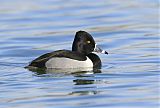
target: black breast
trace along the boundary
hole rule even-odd
[[[95,53],[91,53],[87,55],[91,60],[93,63],[93,68],[100,69],[102,65],[101,62],[101,61],[98,55],[94,54]]]

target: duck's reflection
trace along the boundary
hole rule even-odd
[[[36,68],[27,68],[28,70],[33,72],[37,74],[37,75],[50,74],[59,74],[57,73],[64,75],[64,74],[68,75],[66,74],[71,74],[76,77],[80,76],[83,75],[81,76],[86,75],[98,73],[101,73],[101,70],[100,69],[86,68],[71,69],[50,69]]]
[[[91,71],[84,71],[73,73],[73,75],[75,79],[76,80],[73,80],[75,86],[73,88],[73,93],[72,91],[71,95],[94,95],[99,93],[99,90],[98,92],[96,82],[97,80],[95,78],[96,73],[101,73],[101,70],[94,69]]]
[[[72,81],[75,82],[75,85],[81,85],[94,84],[94,80],[84,79],[76,79]]]
[[[57,74],[57,76],[63,75],[60,77],[63,77],[65,75],[69,75],[67,74],[74,76],[73,83],[74,84],[72,90],[72,92],[67,95],[94,95],[100,92],[97,90],[97,86],[95,76],[97,73],[101,73],[101,70],[97,69],[93,69],[91,70],[87,69],[87,71],[85,70],[79,71],[81,70],[74,69],[76,70],[70,69],[71,70],[67,69],[66,70],[54,69],[29,69],[31,71],[36,73],[36,75],[40,75],[45,76],[46,74],[49,75],[47,74],[54,76],[55,78]]]

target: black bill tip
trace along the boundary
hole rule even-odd
[[[103,53],[108,55],[108,52],[106,51]]]

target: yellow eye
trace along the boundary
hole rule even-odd
[[[92,42],[91,41],[87,41],[88,44]]]

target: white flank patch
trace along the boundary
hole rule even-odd
[[[60,57],[62,58],[55,57],[51,59],[46,62],[46,67],[49,68],[88,68],[93,67],[93,64],[91,60],[87,57],[87,60],[83,61],[73,60],[75,59],[66,58]]]

